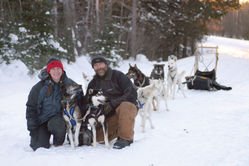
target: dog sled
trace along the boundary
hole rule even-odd
[[[212,47],[200,46],[199,48],[198,46],[194,54],[195,56],[194,71],[194,75],[185,77],[188,89],[205,90],[211,91],[218,90],[230,90],[233,88],[221,85],[217,82],[216,81],[216,76],[218,63],[219,57],[218,50],[218,46],[214,47]]]

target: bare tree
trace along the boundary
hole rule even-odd
[[[77,36],[79,36],[75,33],[77,32],[76,27],[76,22],[75,18],[76,20],[75,7],[75,0],[64,0],[64,4],[63,2],[65,13],[65,18],[66,26],[68,31],[72,33],[68,33],[68,35],[71,35],[73,50],[74,55],[77,56],[79,55],[79,52],[77,46]],[[75,58],[71,59],[72,60]]]
[[[137,49],[136,46],[136,42],[137,38],[136,37],[137,33],[136,35],[137,27],[137,0],[133,0],[132,5],[132,25],[131,40],[131,56],[135,58]]]

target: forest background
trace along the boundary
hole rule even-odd
[[[181,58],[193,55],[196,47],[196,43],[202,40],[204,36],[210,34],[243,39],[249,39],[248,19],[249,11],[249,3],[244,3],[240,4],[238,0],[161,0],[0,0],[0,63],[10,64],[14,60],[20,60],[28,67],[30,75],[40,69],[45,65],[47,60],[51,55],[66,59],[68,63],[74,62],[77,56],[92,56],[98,54],[105,55],[113,65],[117,65],[120,60],[134,57],[138,54],[144,54],[148,59],[157,61],[166,60],[169,54],[174,54]]]

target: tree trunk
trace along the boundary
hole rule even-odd
[[[132,5],[132,25],[131,40],[131,56],[135,58],[136,56],[136,43],[137,37],[136,39],[137,22],[136,24],[137,18],[137,0],[133,0]]]
[[[91,2],[93,0],[88,0],[87,5],[87,9],[85,18],[83,18],[84,22],[83,24],[84,24],[85,35],[84,37],[83,48],[85,48],[84,52],[86,52],[86,49],[88,45],[89,41],[91,37],[90,29],[91,21],[90,15],[91,13],[91,5],[92,7]]]
[[[57,18],[58,14],[58,7],[57,0],[54,0],[53,5],[52,12],[54,19],[54,34],[55,38],[58,38],[58,16]]]
[[[96,10],[95,8],[96,12],[96,29],[98,33],[100,29],[100,24],[99,11],[99,0],[96,0]]]
[[[23,1],[19,0],[20,9],[21,13],[23,11],[22,8],[22,2]]]

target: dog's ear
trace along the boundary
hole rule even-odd
[[[137,65],[135,63],[134,67],[137,69]]]
[[[132,66],[129,62],[129,67],[133,67]]]
[[[171,60],[171,55],[168,56],[168,61]]]
[[[177,61],[177,56],[173,55],[170,57],[175,61]]]

